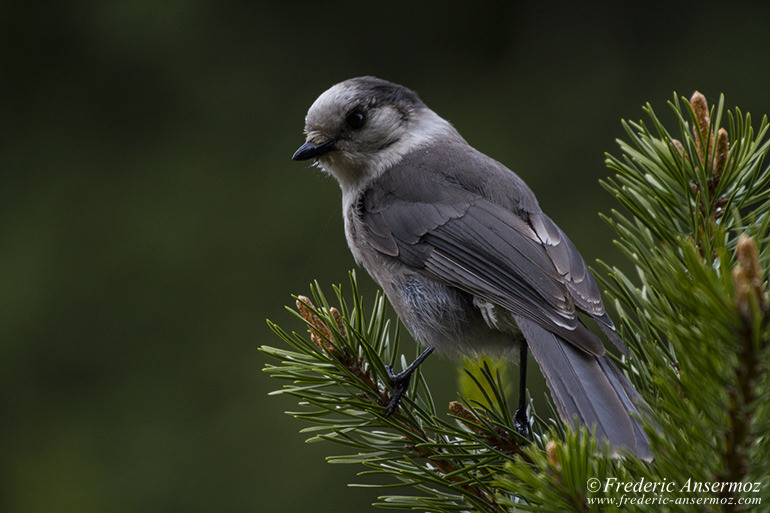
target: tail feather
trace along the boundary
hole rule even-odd
[[[560,416],[567,423],[576,415],[580,423],[596,429],[597,436],[608,440],[613,447],[628,449],[641,458],[648,460],[652,458],[648,441],[636,417],[647,406],[639,394],[608,356],[595,356],[582,351],[534,323],[517,316],[516,321],[527,341],[529,347],[543,374]]]
[[[606,336],[625,356],[629,356],[629,351],[625,344],[615,330],[614,324],[608,314],[604,313],[601,317],[593,316],[593,318]]]
[[[643,459],[650,461],[652,457],[648,439],[637,418],[646,415],[649,411],[649,407],[638,392],[623,374],[614,362],[609,357],[597,358],[599,364],[610,379],[613,380],[613,387],[619,391],[619,396],[623,402],[628,412],[633,415],[632,423],[637,441],[638,452],[636,450],[637,455]],[[624,392],[620,394],[620,389]]]

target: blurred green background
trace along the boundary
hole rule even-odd
[[[622,261],[597,213],[617,206],[596,182],[606,175],[603,152],[617,150],[613,139],[623,136],[620,118],[641,119],[641,105],[650,100],[662,114],[673,91],[688,95],[697,87],[713,102],[724,91],[729,106],[738,105],[758,117],[770,110],[769,7],[767,3],[666,3],[548,4],[513,2],[264,3],[131,1],[127,2],[3,2],[0,11],[0,512],[115,512],[224,511],[229,512],[368,511],[377,491],[346,488],[358,468],[324,464],[323,456],[343,449],[322,444],[306,445],[298,423],[281,412],[295,407],[291,398],[266,396],[279,383],[269,382],[258,346],[281,344],[264,325],[266,316],[289,329],[301,329],[283,308],[315,278],[323,285],[344,282],[353,263],[343,238],[338,185],[305,164],[289,160],[301,142],[305,109],[328,86],[355,75],[374,74],[415,88],[430,107],[453,122],[470,143],[513,168],[532,186],[545,210],[569,234],[587,260]],[[426,365],[428,379],[447,401],[457,393],[455,364],[437,357]],[[366,294],[374,288],[362,272]]]

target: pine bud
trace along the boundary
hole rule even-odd
[[[690,99],[690,103],[694,113],[697,126],[693,127],[693,133],[696,146],[701,162],[706,163],[706,153],[710,142],[709,131],[709,127],[710,123],[708,105],[705,96],[696,90]],[[702,147],[702,143],[706,145],[706,148]]]
[[[722,173],[726,163],[729,152],[729,146],[728,133],[724,128],[720,128],[717,134],[714,163],[712,172],[714,180],[718,181]]]
[[[334,319],[338,329],[340,333],[344,339],[349,341],[347,334],[346,328],[340,311],[337,308],[333,307],[330,310],[330,311]]]
[[[332,352],[333,348],[328,341],[331,339],[331,332],[321,319],[309,308],[315,308],[310,299],[305,296],[298,296],[298,300],[296,301],[296,305],[300,314],[310,325],[308,329],[311,335],[311,339],[319,348],[324,349],[328,352]]]
[[[685,154],[683,145],[680,141],[676,139],[671,139],[670,143],[672,147],[679,155],[683,155]]]
[[[751,305],[755,300],[761,308],[764,308],[764,288],[756,244],[750,237],[743,235],[738,240],[736,253],[738,262],[732,272],[735,291],[735,304],[741,316],[748,321],[752,318]]]
[[[557,443],[553,439],[546,444],[546,453],[547,459],[550,465],[557,471],[561,470],[558,451],[558,447]]]
[[[449,404],[450,413],[461,419],[463,424],[474,433],[479,434],[484,434],[484,431],[480,427],[480,422],[478,418],[460,402],[452,401]]]

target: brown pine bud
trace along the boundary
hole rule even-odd
[[[684,146],[682,146],[682,142],[677,139],[671,139],[668,144],[670,148],[673,155],[678,155],[688,161],[687,155],[684,151]]]
[[[752,302],[756,301],[760,308],[764,308],[764,287],[756,243],[749,237],[743,234],[738,241],[736,252],[738,262],[732,272],[735,291],[735,304],[738,311],[744,319],[750,320],[752,316],[751,307]]]
[[[463,424],[472,431],[477,434],[485,434],[483,430],[480,427],[480,422],[478,418],[460,402],[452,401],[449,404],[450,413],[460,418]]]
[[[330,310],[338,329],[340,333],[344,339],[349,341],[346,329],[342,316],[340,312],[337,308],[333,307]]]
[[[561,469],[558,451],[558,447],[557,443],[553,439],[546,444],[546,453],[547,459],[552,468],[558,471],[562,470]]]
[[[716,140],[715,157],[712,171],[714,179],[718,181],[724,169],[729,153],[729,146],[728,133],[724,128],[720,128],[717,134]]]
[[[331,332],[321,319],[310,309],[315,308],[310,299],[305,296],[298,296],[298,300],[296,301],[296,305],[300,314],[310,325],[308,329],[311,335],[311,339],[319,348],[324,349],[328,352],[332,352],[333,348],[329,342],[331,336]]]
[[[692,128],[696,146],[701,162],[706,163],[706,154],[710,145],[709,128],[710,123],[708,105],[705,96],[696,90],[690,99],[690,103],[694,113],[697,125]],[[705,149],[702,145],[706,145]]]

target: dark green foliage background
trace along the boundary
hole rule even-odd
[[[770,110],[770,68],[767,64],[769,4],[609,4],[586,9],[567,3],[540,8],[534,2],[383,4],[299,2],[4,2],[0,7],[0,510],[9,512],[100,511],[354,512],[370,509],[372,492],[345,488],[355,469],[322,462],[331,447],[305,446],[298,423],[280,412],[294,407],[291,397],[266,397],[275,386],[260,370],[266,361],[256,347],[278,343],[265,325],[265,316],[285,327],[300,326],[283,308],[292,293],[307,293],[309,282],[344,283],[353,264],[343,239],[336,183],[288,157],[302,141],[303,115],[314,98],[332,83],[370,73],[415,88],[433,109],[453,122],[470,143],[516,170],[535,190],[545,211],[568,233],[587,259],[626,265],[596,213],[618,206],[596,181],[610,174],[603,164],[605,151],[616,151],[615,138],[623,136],[619,118],[641,119],[641,105],[650,100],[665,121],[672,90],[688,96],[697,87],[713,102],[724,91],[728,108],[737,105],[759,118]],[[424,370],[429,383],[446,383],[439,405],[456,396],[454,364],[435,358]],[[372,283],[361,274],[363,294],[372,294]]]

